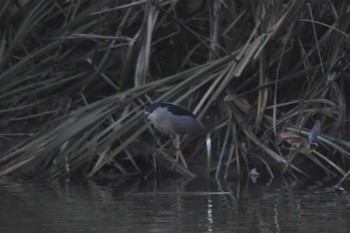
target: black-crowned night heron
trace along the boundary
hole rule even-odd
[[[186,134],[197,134],[204,130],[204,126],[191,112],[184,108],[180,106],[171,103],[165,102],[159,102],[146,105],[145,114],[147,118],[157,130],[163,134],[176,137],[176,146],[177,152],[176,161],[181,153],[180,148],[180,141],[179,136]]]
[[[303,154],[308,155],[318,147],[317,140],[318,135],[320,126],[320,122],[321,121],[317,120],[313,127],[313,128],[310,133],[310,135],[308,139],[304,137],[290,133],[281,133],[278,135],[281,140],[286,142],[291,145],[294,149]]]

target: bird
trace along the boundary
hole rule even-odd
[[[286,142],[292,146],[295,150],[305,155],[308,155],[318,147],[317,139],[320,127],[320,122],[321,121],[317,120],[314,125],[311,131],[308,139],[304,137],[291,133],[286,132],[278,134],[280,140]]]
[[[204,130],[204,125],[197,119],[195,115],[186,109],[178,105],[172,103],[166,102],[159,102],[146,105],[145,113],[148,119],[154,126],[157,130],[163,134],[168,135],[197,134]]]
[[[166,102],[158,102],[152,103],[146,105],[144,113],[147,120],[162,134],[171,136],[171,137],[175,136],[176,142],[175,146],[177,151],[176,162],[181,154],[180,147],[180,136],[185,134],[189,134],[193,135],[201,133],[205,128],[201,121],[199,121],[193,113],[186,109],[178,105],[172,103]]]

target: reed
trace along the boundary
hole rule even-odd
[[[301,0],[241,1],[183,1],[157,0],[128,2],[107,0],[95,1],[25,1],[18,3],[8,0],[3,2],[0,18],[0,66],[1,140],[0,175],[23,174],[52,178],[72,174],[95,177],[111,174],[144,174],[159,169],[172,169],[183,175],[195,175],[197,165],[206,163],[206,154],[210,156],[209,170],[219,176],[247,175],[254,166],[267,176],[286,174],[299,178],[337,177],[345,181],[350,170],[348,109],[349,105],[348,50],[350,16],[347,12],[349,1],[306,1]],[[143,104],[152,100],[172,101],[192,110],[207,126],[206,135],[196,139],[184,137],[182,142],[185,158],[173,169],[173,147],[170,143],[154,144],[154,135],[140,119],[143,109]],[[316,119],[321,121],[318,150],[306,156],[278,147],[275,136],[282,131],[294,132],[307,137]]]

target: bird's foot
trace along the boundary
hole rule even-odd
[[[179,161],[179,159],[182,154],[183,153],[179,150],[177,150],[175,159],[172,165],[172,168],[175,169]]]

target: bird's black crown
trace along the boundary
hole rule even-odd
[[[184,108],[178,105],[166,102],[155,102],[157,103],[153,103],[147,104],[145,109],[147,113],[148,112],[151,113],[156,109],[160,107],[163,108],[167,108],[169,112],[173,113],[175,115],[183,115],[190,116],[194,118],[197,118],[191,112]]]

